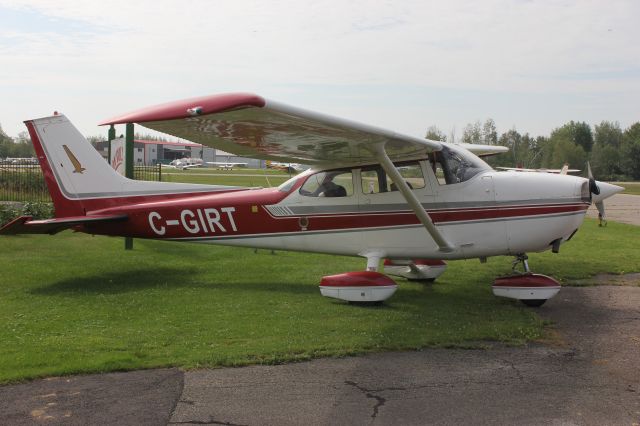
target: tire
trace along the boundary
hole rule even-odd
[[[547,300],[545,299],[522,299],[521,302],[530,307],[539,307],[543,305]]]

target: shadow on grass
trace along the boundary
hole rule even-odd
[[[204,282],[208,277],[195,273],[191,274],[183,269],[175,268],[150,268],[124,272],[108,272],[97,275],[65,279],[52,284],[29,290],[32,295],[51,295],[80,296],[88,293],[99,294],[118,294],[149,289],[199,288],[213,290],[254,291],[274,291],[295,294],[309,294],[318,292],[318,287],[301,283],[283,282],[254,282],[248,281],[221,282],[214,278],[208,282]]]

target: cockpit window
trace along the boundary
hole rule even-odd
[[[462,150],[451,147],[443,146],[443,150],[430,154],[430,162],[439,184],[443,185],[454,184],[464,182],[472,178],[479,173],[491,169],[486,163],[474,155]]]
[[[334,171],[319,172],[308,177],[308,178],[300,189],[300,194],[305,196],[316,197],[344,197],[353,195],[353,182],[351,170],[332,170]]]
[[[283,183],[279,186],[278,185],[278,190],[285,193],[290,191],[292,187],[293,187],[300,177],[301,176],[294,176],[289,179]]]

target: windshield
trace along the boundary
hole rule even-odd
[[[277,189],[282,192],[286,193],[290,191],[297,181],[298,179],[302,177],[304,173],[303,174],[297,175],[292,177],[280,185],[279,185]]]
[[[490,166],[478,157],[466,150],[452,145],[446,145],[442,150],[435,153],[432,158],[432,166],[440,184],[453,184],[467,181],[482,171],[487,171],[492,170]]]

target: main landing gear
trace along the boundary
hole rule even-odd
[[[540,274],[535,274],[531,272],[528,264],[528,256],[523,253],[517,255],[513,263],[512,275],[496,278],[492,287],[494,295],[504,297],[516,299],[521,301],[526,305],[532,307],[537,307],[541,306],[549,299],[555,296],[560,291],[560,284],[553,278]],[[522,264],[523,272],[516,271],[519,264]]]
[[[367,271],[348,272],[340,274],[323,277],[320,284],[320,291],[323,296],[347,301],[351,303],[378,304],[386,300],[396,292],[398,286],[391,278],[377,271],[382,256],[377,253],[372,253],[367,255]]]

